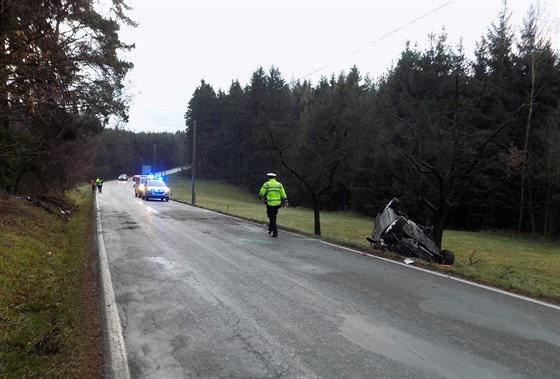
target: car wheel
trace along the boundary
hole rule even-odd
[[[401,216],[399,216],[394,223],[392,228],[391,228],[390,232],[396,234],[402,234],[404,226],[407,224],[407,219]]]
[[[452,251],[446,250],[442,250],[441,254],[442,253],[444,257],[442,264],[447,265],[453,265],[454,261],[454,254]]]
[[[397,198],[393,198],[388,205],[388,207],[396,211],[398,211],[400,208],[400,202]]]

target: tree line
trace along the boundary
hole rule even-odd
[[[345,210],[373,216],[379,207],[395,196],[400,198],[409,216],[434,228],[434,238],[440,245],[444,226],[467,229],[503,229],[554,236],[560,235],[560,63],[558,51],[553,50],[542,25],[542,8],[531,5],[518,37],[513,33],[505,3],[503,10],[478,43],[472,59],[467,58],[462,46],[450,46],[445,32],[429,35],[428,47],[422,50],[408,43],[394,67],[377,80],[362,76],[355,65],[346,73],[324,77],[314,86],[308,80],[286,83],[277,67],[266,71],[261,67],[252,74],[249,84],[243,87],[233,80],[228,92],[216,90],[203,80],[192,96],[185,114],[187,146],[191,146],[196,122],[196,175],[202,178],[227,180],[255,192],[262,183],[266,172],[276,171],[288,190],[291,204],[309,206],[315,210],[315,233],[320,235],[320,210]]]
[[[105,129],[96,139],[96,152],[93,162],[92,176],[99,176],[106,179],[115,179],[121,174],[135,175],[141,174],[142,165],[149,165],[154,173],[177,167],[186,166],[187,162],[186,157],[187,153],[185,131],[180,131],[175,133],[163,132],[133,132],[116,127]]]
[[[286,83],[278,68],[258,68],[245,86],[234,80],[227,91],[217,90],[203,80],[189,101],[185,114],[185,131],[174,133],[135,133],[119,127],[107,128],[111,120],[126,124],[129,100],[125,94],[124,78],[133,65],[119,58],[119,52],[133,49],[118,38],[120,24],[135,25],[125,14],[127,7],[121,0],[112,0],[110,16],[99,15],[90,1],[69,0],[37,7],[32,1],[10,1],[0,3],[0,194],[60,193],[96,175],[110,180],[122,173],[137,174],[143,164],[153,165],[155,170],[186,165],[193,168],[198,178],[223,179],[256,193],[269,171],[275,171],[288,190],[290,204],[314,208],[316,234],[321,235],[320,211],[343,210],[373,216],[378,208],[395,196],[400,198],[406,212],[418,222],[434,226],[435,240],[440,243],[444,226],[465,229],[502,229],[553,236],[560,235],[560,60],[545,32],[540,6],[531,6],[518,36],[513,32],[506,6],[478,43],[472,58],[468,58],[461,46],[449,46],[445,32],[428,36],[429,47],[422,49],[407,43],[396,64],[379,78],[362,77],[358,68],[320,79],[316,85],[306,80]],[[196,162],[192,162],[193,145],[196,149]]]

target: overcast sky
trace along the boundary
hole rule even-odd
[[[252,73],[262,66],[267,73],[272,65],[277,68],[288,83],[298,79],[309,79],[314,86],[322,76],[338,75],[356,65],[363,77],[367,74],[374,79],[385,73],[398,59],[408,40],[422,50],[427,46],[429,33],[439,34],[445,27],[449,43],[455,47],[462,40],[466,53],[471,57],[476,44],[492,24],[497,22],[502,6],[502,0],[384,0],[255,0],[251,1],[223,0],[127,0],[127,4],[134,9],[127,14],[139,24],[137,28],[121,30],[123,42],[136,44],[135,50],[124,57],[136,65],[129,75],[129,93],[132,97],[129,123],[123,128],[136,132],[173,132],[185,129],[184,116],[193,93],[203,80],[215,89],[227,92],[233,80],[238,80],[242,87],[248,84]],[[510,21],[517,36],[530,5],[537,1],[519,0],[508,0],[508,7],[512,15]],[[558,0],[540,0],[547,12],[548,26],[557,28],[551,31],[554,47],[558,52],[558,29],[559,9]]]

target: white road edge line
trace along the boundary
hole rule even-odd
[[[481,288],[498,293],[548,307],[556,310],[560,310],[560,306],[535,299],[496,288],[449,275],[405,264],[405,263],[385,258],[347,247],[328,242],[318,238],[307,236],[291,231],[284,231],[281,232],[303,237],[310,238],[322,243],[358,254],[381,260],[395,264],[422,271],[431,274],[457,281],[466,284]],[[236,216],[198,207],[207,211],[215,213],[219,213],[225,216],[240,220],[248,221],[260,226],[266,226],[266,223],[255,221],[246,220]]]
[[[102,228],[98,201],[96,196],[95,203],[97,226],[97,242],[99,254],[99,266],[101,278],[102,304],[104,305],[102,310],[105,327],[105,350],[108,354],[109,358],[106,362],[110,371],[108,377],[123,379],[129,379],[130,377],[126,350],[112,284],[107,257],[102,234]]]
[[[419,270],[424,272],[453,280],[470,285],[488,290],[505,295],[513,297],[544,306],[554,309],[560,310],[560,306],[535,299],[503,290],[493,287],[481,284],[464,279],[451,276],[450,274],[445,274],[406,264],[405,263],[377,256],[350,248],[338,245],[328,242],[320,240],[322,243],[347,250],[362,255],[366,255],[370,257],[406,267],[412,269]]]

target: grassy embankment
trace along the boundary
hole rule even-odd
[[[417,261],[415,265],[440,271],[528,296],[560,304],[560,243],[529,237],[519,237],[493,233],[457,231],[448,230],[444,232],[443,248],[451,250],[456,254],[455,264],[450,270],[427,262]],[[267,220],[264,207],[257,199],[256,195],[247,193],[242,190],[218,181],[197,180],[195,184],[197,206],[209,209],[265,224]],[[340,212],[321,212],[322,239],[392,259],[403,260],[398,256],[372,249],[364,237],[371,234],[373,220],[362,216]],[[291,207],[280,210],[278,222],[281,228],[309,235],[314,235],[313,211],[309,209]],[[191,179],[173,175],[168,178],[174,200],[191,203]]]
[[[23,199],[0,198],[0,378],[40,377],[57,378],[79,377],[84,378],[102,378],[102,365],[100,327],[97,298],[96,257],[93,248],[92,210],[93,205],[92,196],[86,186],[71,193],[67,204],[42,201],[36,202]],[[72,209],[71,213],[61,211]]]

